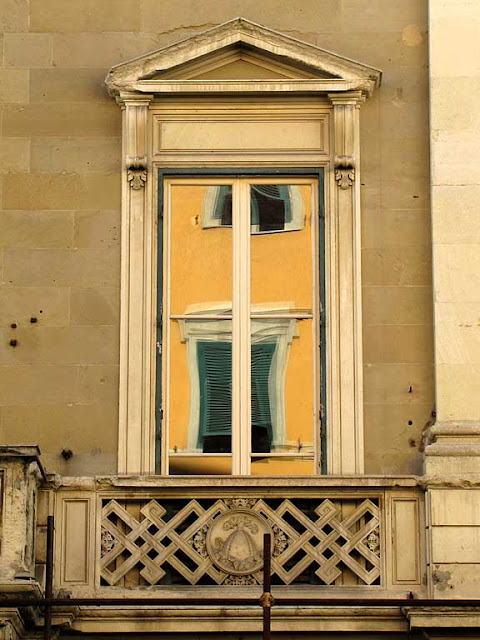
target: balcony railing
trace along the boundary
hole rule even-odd
[[[262,581],[262,543],[265,532],[272,535],[272,586],[281,593],[318,593],[318,587],[335,595],[352,589],[372,597],[423,592],[423,494],[412,478],[269,478],[158,478],[140,479],[118,478],[90,480],[66,479],[56,489],[56,557],[55,588],[69,591],[72,596],[110,597],[124,590],[145,594],[178,593],[197,588],[199,594],[222,594],[235,588],[260,586]]]

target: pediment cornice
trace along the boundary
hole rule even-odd
[[[257,93],[280,92],[297,93],[359,91],[369,96],[380,83],[381,71],[241,18],[237,18],[218,26],[125,63],[112,67],[105,81],[109,94],[117,96],[125,92],[156,94],[215,93]],[[262,55],[272,64],[279,63],[286,78],[238,79],[232,78],[212,79],[198,79],[198,68],[207,60],[210,70],[216,59],[223,65],[226,53],[241,50],[254,52],[261,62]],[[197,71],[189,77],[188,70],[191,66]],[[179,75],[178,69],[185,70]]]

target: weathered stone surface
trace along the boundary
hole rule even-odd
[[[119,321],[119,317],[120,293],[118,288],[110,287],[97,287],[99,288],[72,289],[71,298],[71,323],[74,325],[90,325],[94,326],[103,325],[117,325]]]
[[[62,103],[47,104],[44,103],[19,107],[14,105],[4,109],[4,134],[10,136],[90,136],[107,137],[120,135],[120,110],[113,104],[98,105],[92,104]],[[22,91],[22,102],[28,94],[29,88],[24,90],[21,85],[16,91]],[[8,71],[17,72],[17,70],[4,70]]]
[[[52,38],[51,34],[37,33],[6,33],[4,37],[4,48],[5,66],[29,69],[41,68],[50,66],[52,61]]]
[[[85,249],[71,250],[53,249],[49,250],[35,249],[7,249],[4,258],[4,277],[7,284],[26,286],[79,286],[83,287],[96,285],[103,286],[114,286],[119,284],[119,254],[118,249]]]
[[[28,103],[30,94],[29,87],[29,70],[9,69],[0,69],[0,104]]]
[[[120,173],[94,174],[78,174],[74,173],[54,174],[20,174],[9,174],[4,178],[3,201],[5,209],[45,210],[88,209],[108,209],[120,207]]]
[[[120,140],[114,137],[77,137],[73,138],[43,137],[33,137],[31,144],[31,172],[36,173],[74,172],[81,173],[119,172],[121,168],[120,155]]]
[[[30,30],[39,32],[104,31],[133,31],[139,28],[139,3],[135,0],[116,0],[114,6],[107,2],[99,3],[94,0],[84,0],[80,3],[70,2],[66,3],[61,0],[30,0]]]
[[[0,246],[6,247],[63,248],[72,246],[74,230],[73,212],[63,211],[30,211],[18,210],[14,211],[6,210],[0,214]]]

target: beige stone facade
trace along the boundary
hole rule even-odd
[[[159,3],[153,0],[4,0],[0,15],[3,43],[0,73],[0,487],[0,592],[40,595],[44,586],[46,515],[56,516],[54,592],[80,598],[171,596],[167,608],[69,608],[53,614],[60,636],[149,633],[186,633],[253,637],[261,628],[261,608],[177,606],[182,595],[232,597],[262,594],[260,571],[232,573],[220,568],[208,536],[215,520],[251,510],[273,534],[277,597],[346,599],[342,608],[313,603],[273,609],[273,633],[310,637],[405,638],[408,632],[443,638],[448,632],[480,637],[480,607],[375,605],[375,599],[478,599],[480,471],[478,224],[476,218],[480,173],[478,116],[480,7],[473,0],[284,0]],[[167,447],[158,444],[155,416],[157,352],[157,221],[159,170],[176,179],[188,171],[232,172],[237,169],[322,171],[325,179],[325,360],[320,373],[324,386],[316,408],[324,437],[313,476],[257,477],[240,461],[231,476],[169,476]],[[42,629],[42,616],[10,607],[0,612],[0,638],[34,637]],[[355,598],[372,599],[371,605],[353,609]],[[171,513],[186,514],[175,525]]]

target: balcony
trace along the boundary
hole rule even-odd
[[[413,593],[418,598],[425,598],[424,491],[416,477],[176,477],[94,477],[69,478],[43,475],[36,447],[16,447],[2,452],[3,535],[0,559],[1,592],[8,597],[39,598],[44,584],[47,514],[55,517],[54,562],[54,595],[65,603],[53,609],[53,627],[76,633],[176,631],[180,622],[185,632],[259,632],[262,613],[258,600],[262,592],[263,533],[272,534],[272,592],[277,601],[273,611],[272,630],[315,631],[320,621],[324,630],[405,631],[409,624],[400,607],[387,604],[392,599],[403,600]],[[126,607],[110,602],[108,598],[143,599]],[[94,606],[74,602],[66,607],[66,598],[94,599]],[[322,601],[334,598],[345,602],[332,606]],[[152,599],[164,599],[162,605]]]
[[[55,485],[56,556],[55,587],[76,597],[102,597],[142,595],[171,595],[173,599],[195,589],[199,597],[237,593],[254,588],[261,592],[263,533],[272,535],[272,585],[277,594],[300,595],[304,598],[357,593],[359,597],[403,597],[412,591],[421,596],[424,592],[423,493],[414,478],[360,477],[329,477],[312,478],[247,478],[232,477],[64,478]]]

